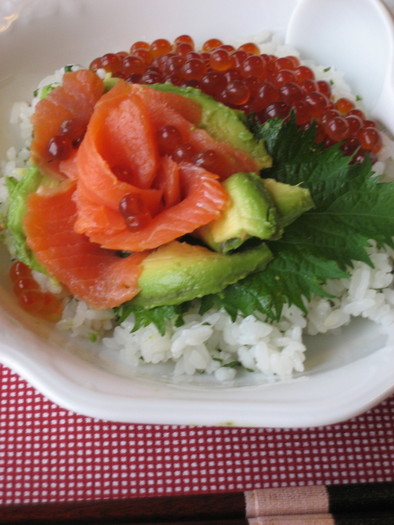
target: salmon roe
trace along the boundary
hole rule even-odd
[[[142,228],[146,225],[151,221],[151,215],[147,209],[143,200],[137,195],[130,194],[126,194],[119,202],[119,212],[123,217],[127,228],[131,231],[136,231]]]
[[[74,150],[79,146],[86,132],[86,125],[77,118],[71,118],[73,119],[64,120],[60,125],[57,134],[50,138],[47,148],[49,158],[60,161],[69,158]]]
[[[13,290],[21,307],[26,311],[48,321],[55,322],[60,320],[63,308],[62,302],[58,297],[51,293],[42,291],[39,285],[35,280],[29,267],[21,261],[16,261],[11,265],[9,273],[10,279],[13,285]]]
[[[102,69],[130,82],[149,84],[169,82],[182,87],[191,86],[199,89],[231,107],[253,115],[261,123],[274,117],[286,118],[293,112],[298,125],[305,128],[313,121],[318,123],[317,141],[325,145],[341,142],[341,148],[348,155],[359,154],[353,159],[360,162],[368,154],[374,161],[382,146],[382,139],[375,125],[371,124],[351,100],[342,97],[335,101],[329,83],[315,78],[314,72],[309,67],[302,65],[296,56],[278,57],[262,53],[256,44],[247,42],[237,48],[224,44],[221,39],[211,38],[203,43],[200,50],[196,49],[193,39],[188,35],[181,35],[172,42],[160,38],[151,43],[137,42],[130,47],[130,53],[121,60],[116,54],[106,54],[93,60],[89,67],[94,70]],[[134,69],[130,68],[130,64],[135,64]]]

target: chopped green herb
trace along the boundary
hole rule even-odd
[[[97,332],[93,332],[91,333],[90,333],[88,337],[90,341],[94,343],[98,341],[99,339],[99,334]]]
[[[130,256],[132,254],[129,252],[121,250],[118,250],[114,253],[120,258],[126,258]]]
[[[234,368],[241,366],[241,362],[237,360],[222,365],[223,367]]]

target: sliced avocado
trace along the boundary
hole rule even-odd
[[[35,165],[31,165],[23,170],[23,176],[18,180],[13,177],[6,178],[6,182],[8,193],[8,207],[6,219],[6,243],[12,256],[23,262],[32,269],[47,273],[46,269],[37,261],[33,253],[27,244],[23,226],[23,221],[26,210],[26,203],[28,196],[41,188],[52,188],[57,186],[61,181],[48,176],[43,175]]]
[[[50,93],[56,88],[62,84],[59,82],[53,82],[53,83],[39,87],[33,91],[33,96],[38,98],[39,96],[40,100],[46,98],[49,93]],[[71,72],[69,71],[74,71],[74,65],[68,65],[63,68],[64,73]]]
[[[231,201],[229,207],[224,210],[219,218],[197,230],[196,235],[214,250],[224,253],[239,248],[249,237],[256,237],[260,239],[270,239],[277,234],[277,212],[276,207],[261,178],[257,173],[237,173],[224,180],[223,185],[229,195]]]
[[[119,82],[120,78],[116,77],[113,77],[111,73],[106,73],[106,74],[103,80],[104,88],[104,92],[106,92],[110,90]]]
[[[48,94],[54,90],[54,89],[60,85],[61,84],[54,82],[56,83],[49,84],[37,89],[33,92],[33,96],[35,97],[39,96],[40,100],[46,98]]]
[[[205,129],[213,138],[219,141],[226,142],[239,149],[246,151],[257,162],[259,169],[267,168],[272,166],[272,160],[265,148],[263,140],[255,138],[251,131],[247,128],[245,115],[242,111],[235,110],[217,101],[212,97],[195,88],[189,87],[179,87],[169,83],[163,84],[153,84],[151,87],[160,91],[175,93],[192,99],[200,104],[202,111],[201,120],[198,127]]]
[[[228,285],[236,282],[252,272],[263,269],[273,256],[268,247],[263,244],[255,248],[231,255],[226,255],[213,252],[206,248],[176,241],[174,241],[159,248],[146,257],[142,264],[142,271],[138,283],[141,290],[131,303],[136,305],[151,308],[158,306],[179,304],[205,295],[219,292]]]
[[[262,180],[265,186],[276,205],[279,215],[279,221],[281,226],[284,227],[292,222],[302,214],[314,207],[314,204],[309,190],[298,185],[293,186],[288,184],[282,183],[271,178],[264,178]]]
[[[6,220],[7,235],[6,239],[11,253],[15,257],[34,269],[41,269],[40,265],[35,259],[30,249],[26,243],[26,238],[23,229],[23,220],[26,204],[26,200],[29,194],[36,191],[40,184],[43,177],[40,172],[34,165],[25,169],[23,176],[19,181],[10,176],[6,180],[7,188],[9,196],[8,199],[8,208]]]

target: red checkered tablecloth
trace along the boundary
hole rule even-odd
[[[277,487],[381,482],[394,480],[394,396],[388,399],[377,407],[354,419],[336,425],[306,429],[276,429],[197,427],[113,423],[82,416],[62,409],[44,397],[17,375],[4,366],[0,366],[0,504],[97,500],[200,493],[213,493]]]

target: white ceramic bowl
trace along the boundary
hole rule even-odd
[[[253,379],[241,379],[230,387],[216,386],[208,379],[194,379],[187,383],[175,383],[168,379],[164,368],[158,366],[143,374],[120,368],[115,363],[100,361],[89,346],[67,338],[46,324],[27,315],[19,309],[11,292],[6,274],[8,265],[7,255],[3,249],[0,258],[0,361],[17,372],[48,397],[60,405],[78,413],[114,421],[150,423],[290,427],[325,425],[347,419],[369,408],[390,394],[394,388],[394,334],[384,335],[375,324],[358,320],[337,335],[309,338],[305,374],[290,381],[268,384],[253,375]],[[284,37],[289,20],[296,5],[295,0],[241,0],[201,0],[197,1],[171,0],[32,0],[21,2],[4,2],[0,8],[0,154],[3,159],[7,148],[19,143],[8,124],[10,106],[14,100],[28,100],[38,81],[57,68],[68,63],[88,64],[94,57],[109,51],[117,51],[140,39],[152,40],[159,37],[173,38],[180,34],[189,33],[201,41],[213,36],[229,40],[239,39],[245,41],[267,29]]]

